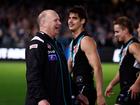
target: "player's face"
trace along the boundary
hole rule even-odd
[[[69,29],[73,32],[78,30],[83,27],[83,22],[82,21],[84,20],[80,19],[80,18],[77,13],[70,13],[68,19],[68,25]]]
[[[114,33],[116,38],[119,43],[123,43],[124,42],[125,30],[123,29],[122,28],[120,25],[116,24],[114,26]]]

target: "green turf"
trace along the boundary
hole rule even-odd
[[[26,90],[25,71],[25,63],[23,62],[0,62],[0,105],[24,105],[25,96]],[[102,65],[103,69],[104,81],[104,90],[110,80],[112,79],[116,72],[118,68],[118,64],[111,64],[107,63]],[[119,90],[119,86],[118,85],[115,89],[114,87],[114,93],[111,97],[107,98],[106,96],[107,105],[114,105],[114,102]]]
[[[104,84],[104,92],[105,90],[105,89],[110,81],[112,80],[119,68],[118,64],[111,63],[107,63],[102,65],[103,70]],[[106,97],[106,99],[107,105],[114,105],[116,98],[119,92],[119,85],[115,86],[113,89],[113,93],[110,97]]]
[[[26,85],[25,80],[25,64],[22,62],[0,62],[0,105],[24,105],[25,95],[25,87],[26,89],[25,83]]]

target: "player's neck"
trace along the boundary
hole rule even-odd
[[[72,32],[74,40],[76,38],[80,35],[80,33],[84,31],[84,29],[79,29],[77,30]]]
[[[128,35],[130,36],[126,37],[126,40],[124,42],[126,43],[131,39],[134,37],[132,35]]]

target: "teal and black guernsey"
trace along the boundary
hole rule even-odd
[[[75,39],[73,39],[70,45],[70,55],[72,59],[73,63],[72,62],[73,67],[71,73],[72,77],[75,82],[75,84],[77,84],[78,89],[79,87],[79,92],[82,91],[83,91],[83,94],[88,97],[89,100],[91,104],[89,105],[93,105],[93,104],[96,99],[96,91],[94,87],[93,74],[93,69],[89,63],[84,51],[81,50],[81,41],[85,36],[92,37],[85,31],[84,31]]]
[[[140,71],[140,65],[136,59],[134,57],[129,51],[129,46],[134,43],[139,43],[137,39],[134,38],[130,39],[127,43],[123,44],[120,55],[121,60],[120,58],[120,67],[119,71],[120,75],[120,86],[122,91],[127,91],[132,85],[136,80],[138,76],[138,74]]]

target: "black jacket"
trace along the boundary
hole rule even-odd
[[[43,99],[47,99],[50,103],[52,105],[71,105],[71,83],[68,71],[67,64],[64,54],[62,52],[60,44],[54,39],[54,40],[50,38],[47,34],[40,32],[38,32],[34,38],[29,42],[29,44],[26,49],[26,64],[27,70],[26,74],[27,84],[27,88],[26,105],[38,105],[38,102]]]

